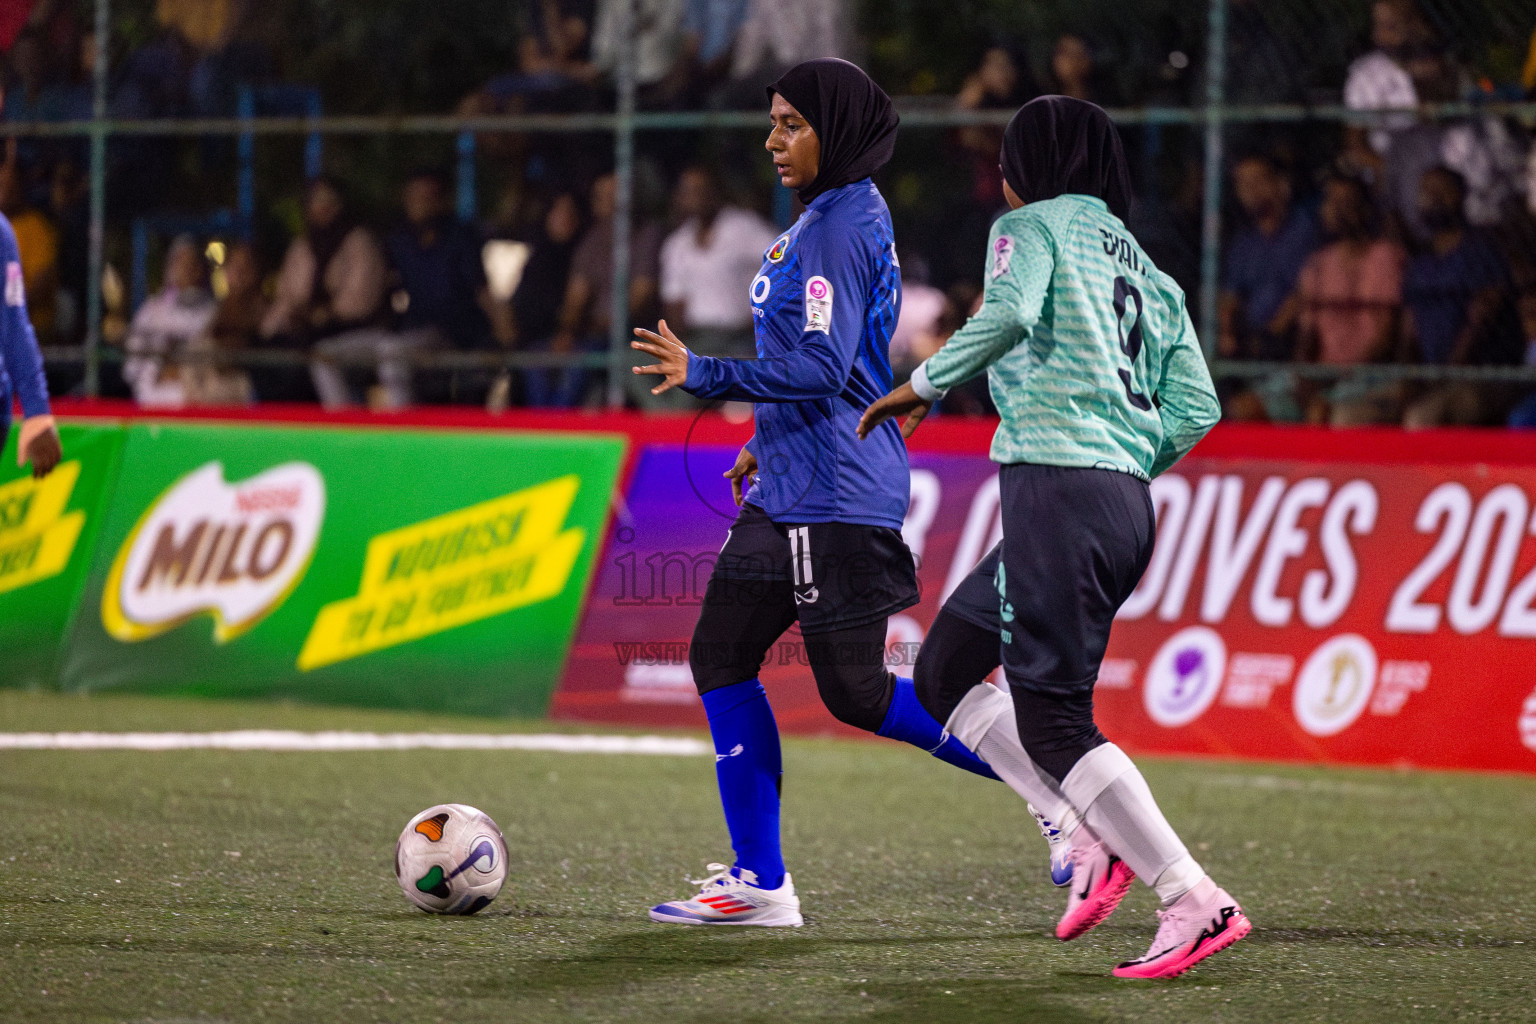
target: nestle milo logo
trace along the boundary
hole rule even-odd
[[[212,461],[182,477],[156,500],[125,540],[113,564],[102,598],[102,621],[108,632],[121,641],[137,641],[158,635],[203,612],[215,619],[215,639],[222,642],[248,630],[279,605],[300,581],[313,555],[324,514],[326,487],[318,471],[308,463],[288,462],[234,485],[225,481],[222,463]]]

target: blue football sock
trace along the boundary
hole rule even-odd
[[[912,679],[897,676],[890,704],[885,719],[877,733],[882,736],[903,741],[921,748],[943,761],[989,779],[998,780],[996,773],[973,752],[953,737],[945,734],[943,726],[919,703]]]
[[[736,855],[736,868],[753,871],[759,887],[776,890],[783,882],[785,872],[780,843],[780,807],[779,790],[782,765],[779,737],[774,716],[761,683],[756,678],[706,692],[702,697],[716,751],[717,777],[726,821]]]

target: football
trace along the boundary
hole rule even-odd
[[[501,890],[507,874],[507,854],[505,841],[497,824],[486,813],[465,804],[441,804],[422,811],[410,820],[397,840],[395,862],[397,880],[406,898],[425,912],[450,915],[473,915],[492,902]]]

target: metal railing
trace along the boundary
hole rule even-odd
[[[1412,380],[1436,382],[1529,383],[1536,387],[1536,366],[1512,365],[1460,365],[1388,363],[1344,365],[1322,363],[1217,359],[1208,362],[1214,378],[1260,379],[1284,374],[1301,379],[1328,381],[1350,378],[1378,381]],[[494,371],[575,367],[608,370],[612,360],[608,352],[427,350],[393,354],[390,359],[422,370],[461,371]],[[321,362],[346,368],[365,369],[378,365],[378,356],[358,353],[327,355],[323,359],[301,350],[280,348],[255,348],[231,351],[186,351],[162,361],[183,366],[211,364],[221,367],[303,367]],[[56,345],[41,348],[45,361],[76,364],[85,362],[87,347]],[[103,365],[119,365],[130,355],[109,346],[99,355]]]
[[[45,138],[86,137],[90,142],[90,221],[85,345],[45,348],[46,359],[84,362],[86,393],[98,394],[102,362],[122,359],[103,347],[101,282],[104,269],[106,144],[111,137],[218,137],[440,135],[456,138],[461,186],[473,180],[474,138],[479,133],[578,134],[611,133],[617,186],[612,253],[611,326],[607,353],[419,353],[411,357],[416,365],[449,368],[508,368],[567,365],[608,369],[607,401],[612,405],[623,404],[629,359],[628,265],[635,176],[636,132],[763,129],[765,121],[762,111],[643,111],[636,109],[633,52],[623,47],[614,75],[617,100],[615,111],[562,114],[446,115],[349,115],[163,119],[113,119],[106,116],[107,61],[95,62],[93,118],[77,121],[0,124],[0,133]],[[1536,368],[1375,365],[1367,367],[1261,363],[1215,358],[1224,188],[1223,132],[1228,125],[1321,121],[1369,126],[1403,116],[1401,111],[1362,111],[1335,104],[1225,104],[1227,0],[1208,0],[1208,68],[1202,105],[1116,108],[1109,112],[1120,125],[1185,126],[1202,131],[1204,159],[1198,327],[1215,375],[1253,378],[1283,371],[1321,380],[1359,373],[1381,378],[1536,382]],[[1005,125],[1013,111],[941,109],[897,98],[903,128],[932,129]],[[1422,104],[1413,112],[1418,119],[1436,121],[1480,116],[1505,118],[1536,127],[1536,103],[1492,101]],[[236,360],[251,365],[294,365],[309,361],[305,353],[248,351]],[[97,38],[107,38],[110,0],[95,0]]]

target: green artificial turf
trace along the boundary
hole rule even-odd
[[[803,930],[698,929],[649,923],[648,904],[685,895],[708,859],[730,859],[708,758],[514,753],[0,752],[0,1020],[17,1021],[662,1021],[1324,1021],[1536,1020],[1535,779],[1144,760],[1143,769],[1169,817],[1213,875],[1245,904],[1256,927],[1251,937],[1175,982],[1122,982],[1106,976],[1112,964],[1143,952],[1154,930],[1154,898],[1140,885],[1105,926],[1069,945],[1050,937],[1064,900],[1046,879],[1046,851],[1021,803],[1000,785],[975,779],[897,744],[796,739],[786,742],[785,847],[808,921]],[[548,731],[547,725],[270,705],[0,693],[0,730],[302,728]],[[393,839],[414,811],[444,800],[474,803],[498,819],[509,842],[513,875],[501,897],[477,918],[433,918],[406,905],[391,874]]]

